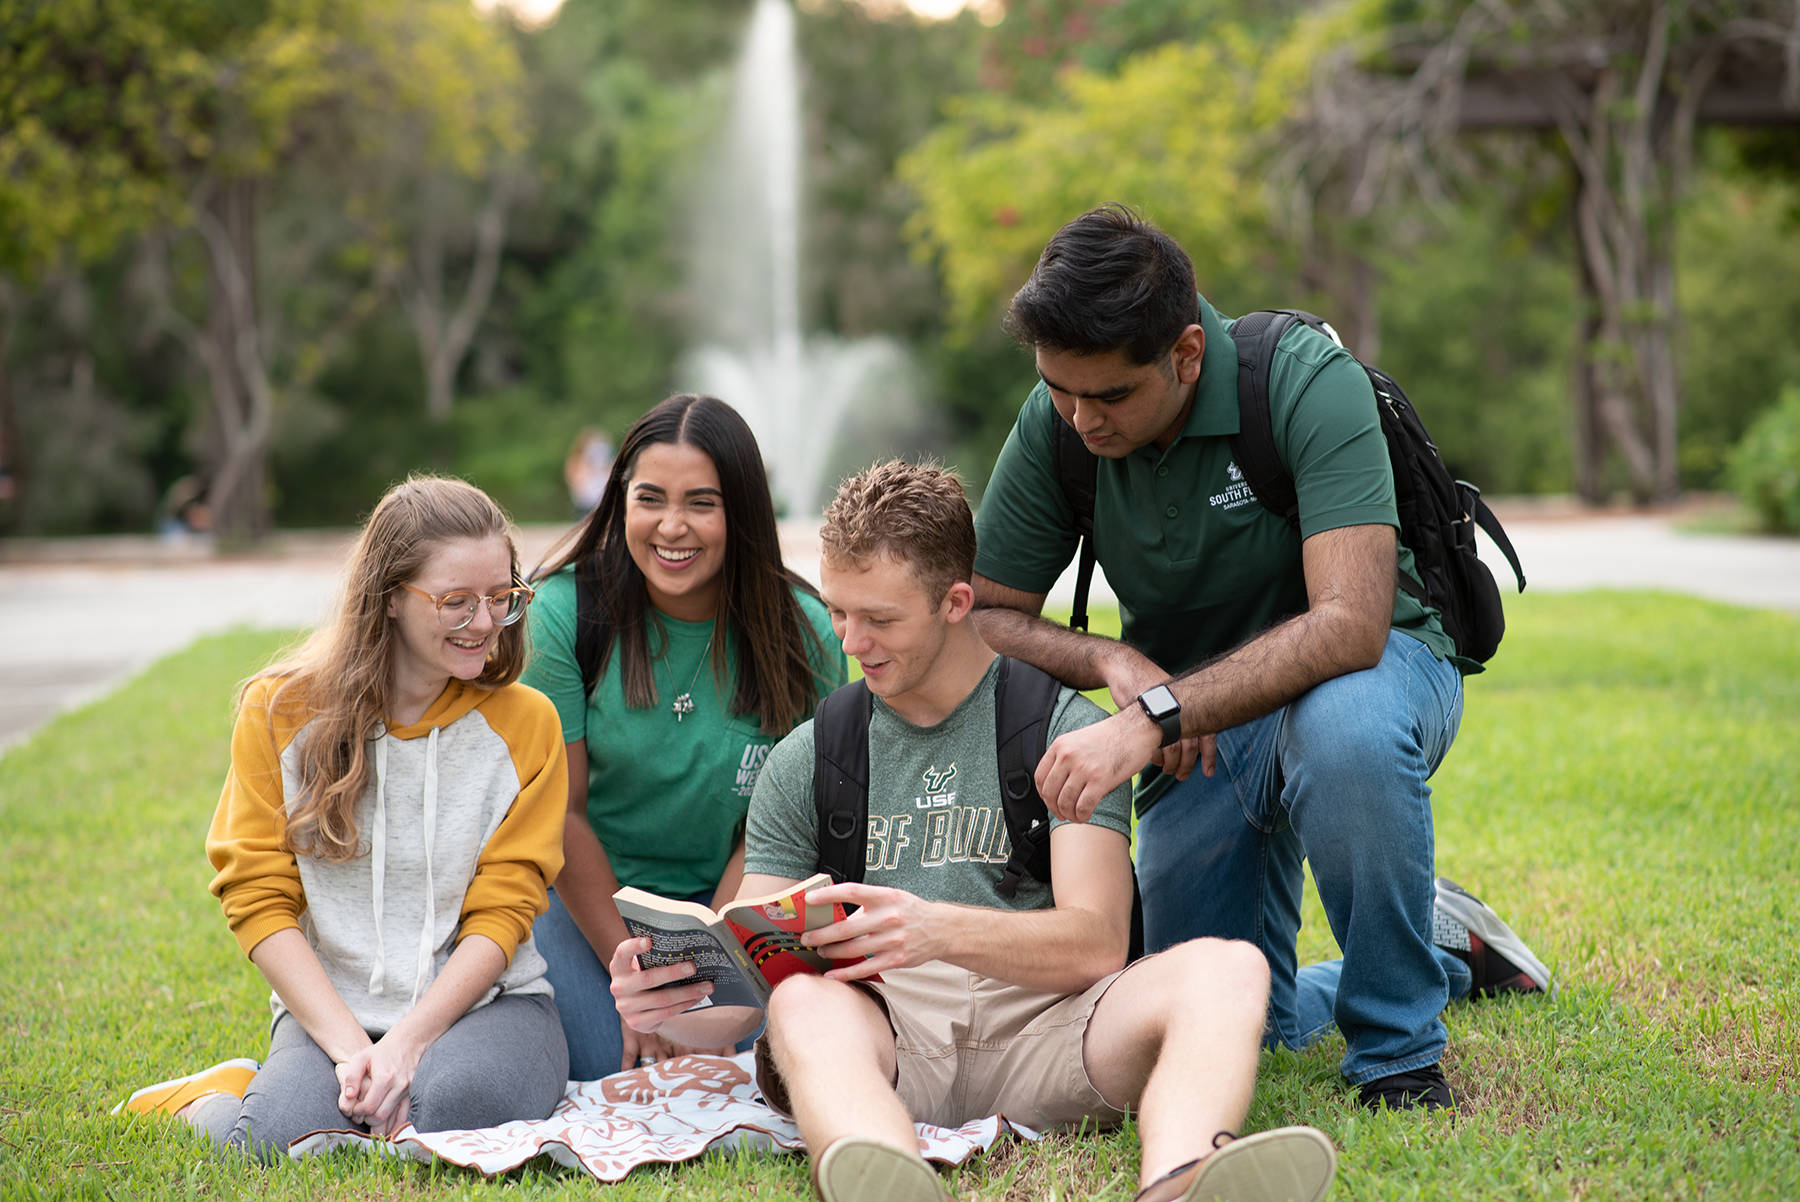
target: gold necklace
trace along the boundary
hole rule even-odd
[[[708,639],[687,690],[678,694],[672,702],[671,711],[677,718],[678,723],[688,714],[695,712],[696,707],[691,695],[692,690],[697,682],[698,676],[706,663],[713,635],[709,633]],[[673,678],[671,673],[670,683],[673,688]],[[662,658],[667,659],[667,650],[666,650]]]

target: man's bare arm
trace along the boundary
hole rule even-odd
[[[835,884],[814,891],[811,897],[857,905],[857,912],[845,920],[804,935],[802,941],[845,963],[828,974],[832,979],[857,980],[879,972],[941,961],[1023,987],[1053,993],[1077,993],[1125,964],[1132,894],[1129,844],[1125,835],[1102,826],[1067,824],[1051,833],[1053,908],[1015,912],[926,900],[895,888],[856,883]]]
[[[1184,733],[1221,730],[1269,713],[1329,679],[1375,666],[1381,659],[1393,615],[1397,552],[1393,527],[1367,524],[1324,531],[1305,540],[1302,550],[1309,609],[1267,630],[1220,658],[1185,673],[1171,686],[1182,706]]]
[[[1397,555],[1393,528],[1383,525],[1364,525],[1325,531],[1308,538],[1301,546],[1309,600],[1307,611],[1269,629],[1234,650],[1184,674],[1169,685],[1180,703],[1183,734],[1190,737],[1226,729],[1279,708],[1326,680],[1379,663],[1392,617]],[[1119,713],[1102,722],[1062,736],[1054,742],[1039,767],[1036,782],[1051,811],[1069,820],[1084,820],[1105,793],[1141,769],[1157,753],[1161,730],[1136,706],[1121,706]]]
[[[977,608],[974,616],[983,639],[996,651],[1030,663],[1073,687],[1084,689],[1107,687],[1115,708],[1129,708],[1142,691],[1168,680],[1170,674],[1143,653],[1120,641],[1071,629],[1040,617],[1045,594],[1026,593],[977,574],[973,577]],[[1212,770],[1212,749],[1209,740],[1193,735],[1155,753],[1154,758],[1161,769],[1185,780],[1199,760],[1209,775]]]
[[[996,651],[1026,661],[1078,689],[1110,688],[1116,706],[1133,700],[1143,690],[1168,679],[1170,674],[1136,649],[1118,640],[1073,629],[1040,617],[1045,595],[1019,591],[977,574],[973,578],[976,600],[975,620],[984,640]]]

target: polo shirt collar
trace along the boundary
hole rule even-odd
[[[1222,318],[1204,297],[1199,296],[1199,323],[1206,334],[1201,373],[1196,385],[1195,400],[1181,433],[1181,437],[1227,436],[1239,433],[1238,378],[1236,348]]]

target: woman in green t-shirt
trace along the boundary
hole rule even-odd
[[[610,896],[621,884],[700,901],[734,894],[741,871],[745,812],[767,748],[812,713],[819,698],[846,679],[843,653],[815,591],[781,562],[772,503],[760,450],[743,417],[719,399],[682,393],[657,404],[625,434],[599,505],[552,549],[536,576],[538,594],[529,615],[532,654],[522,681],[546,693],[559,709],[569,766],[569,802],[564,835],[565,866],[534,929],[570,1046],[571,1076],[586,1080],[669,1055],[668,1045],[619,1024],[604,967],[626,931]]]

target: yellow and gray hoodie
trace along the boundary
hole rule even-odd
[[[380,729],[371,740],[372,781],[354,810],[361,855],[342,864],[282,850],[287,816],[299,793],[297,767],[313,711],[286,698],[272,714],[269,703],[279,680],[268,677],[249,686],[234,729],[231,766],[206,843],[216,874],[211,886],[245,955],[275,931],[296,926],[315,950],[333,986],[361,1025],[377,1035],[390,1029],[421,997],[461,939],[476,932],[491,938],[508,957],[508,966],[477,1006],[505,993],[550,994],[544,963],[531,940],[532,922],[547,908],[546,888],[560,870],[567,795],[566,759],[557,712],[542,694],[518,683],[491,691],[453,679],[417,723]],[[286,1009],[272,996],[277,1017]]]

